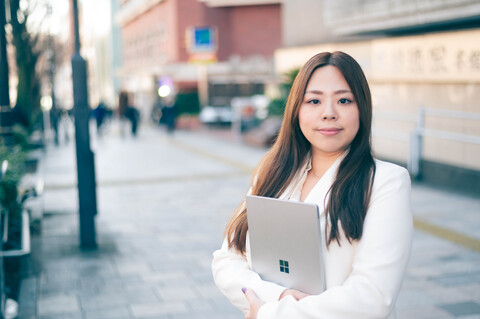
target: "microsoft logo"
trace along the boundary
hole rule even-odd
[[[280,271],[288,274],[289,272],[289,262],[285,260],[279,260],[280,267]]]

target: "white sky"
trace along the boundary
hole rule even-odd
[[[37,6],[30,17],[30,22],[34,25],[40,25],[40,30],[44,32],[49,32],[65,37],[70,36],[70,18],[69,13],[71,0],[30,0],[32,5]],[[89,37],[103,36],[110,31],[111,16],[110,11],[110,0],[78,0],[79,9],[80,25],[84,37]],[[50,3],[52,10],[50,18],[46,13],[46,6]],[[26,0],[21,1],[26,4]],[[42,21],[41,25],[38,21]]]
[[[80,0],[83,14],[83,19],[80,23],[86,32],[92,34],[96,36],[103,36],[110,31],[111,18],[110,7],[110,0]],[[65,2],[68,0],[60,0]]]

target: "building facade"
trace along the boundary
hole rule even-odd
[[[283,8],[284,47],[276,51],[275,63],[278,74],[300,66],[309,58],[318,52],[340,50],[348,53],[357,59],[366,73],[372,92],[374,107],[373,145],[377,156],[407,165],[413,174],[436,183],[466,188],[480,195],[480,2],[472,0],[458,1],[453,0],[441,1],[413,0],[401,1],[370,0],[366,1],[348,0],[331,1],[297,0],[284,0]],[[313,19],[316,14],[319,18]]]
[[[264,92],[266,86],[275,81],[273,62],[274,50],[281,46],[281,1],[263,0],[235,1],[215,0],[122,0],[115,20],[121,28],[123,47],[123,63],[117,74],[121,79],[123,88],[134,94],[135,104],[147,111],[152,107],[158,97],[156,92],[165,79],[170,79],[176,92],[197,92],[203,105],[229,105],[231,98],[238,96],[248,96]],[[190,40],[193,29],[207,27],[213,30],[214,44],[207,57],[192,51]]]

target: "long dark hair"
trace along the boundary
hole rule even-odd
[[[355,98],[359,112],[359,129],[349,148],[348,152],[340,164],[335,180],[329,191],[329,199],[325,210],[329,217],[329,234],[326,233],[328,246],[333,239],[340,243],[339,221],[349,242],[362,238],[363,224],[370,200],[371,189],[375,173],[375,165],[371,148],[371,136],[372,106],[370,90],[365,76],[360,66],[352,57],[345,53],[337,51],[332,53],[324,52],[313,56],[300,70],[294,82],[287,100],[282,125],[276,141],[269,152],[265,155],[258,167],[252,190],[253,195],[277,198],[285,191],[300,167],[304,164],[310,150],[311,146],[300,130],[298,113],[303,101],[307,85],[314,71],[323,66],[330,65],[337,67],[345,78]],[[234,248],[241,253],[245,253],[245,243],[248,227],[245,204],[243,200],[227,225],[225,233],[230,248]]]

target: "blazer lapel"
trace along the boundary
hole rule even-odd
[[[324,215],[325,208],[328,202],[328,193],[335,179],[338,168],[345,155],[345,152],[337,159],[325,173],[322,177],[316,184],[307,196],[304,202],[314,203],[318,205],[320,215]]]

